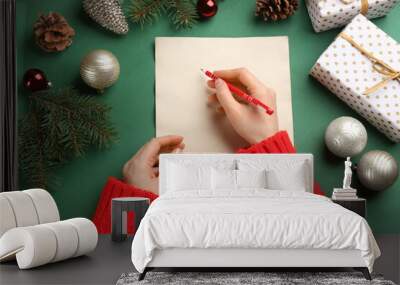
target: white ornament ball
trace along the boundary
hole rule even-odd
[[[114,84],[118,80],[120,72],[120,65],[117,58],[110,52],[106,50],[94,50],[85,56],[82,60],[80,66],[80,73],[83,80],[87,85],[100,91],[101,92],[106,88]]]
[[[325,133],[325,142],[327,147],[331,152],[337,156],[345,158],[354,156],[360,153],[366,146],[368,137],[367,132],[365,128],[361,122],[351,117],[344,116],[336,119],[331,122],[328,126]]]
[[[391,186],[396,180],[399,174],[398,164],[394,157],[388,153],[384,151],[374,150],[366,153],[362,156],[358,164],[357,169],[357,174],[360,181],[365,187],[371,190],[380,191],[384,190]]]

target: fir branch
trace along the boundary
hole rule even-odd
[[[155,20],[164,12],[170,17],[172,22],[177,29],[184,28],[190,28],[194,26],[197,22],[198,17],[196,8],[194,0],[132,0],[129,8],[128,14],[130,15],[130,19],[135,23],[139,23],[142,27],[146,24],[151,24]]]
[[[41,101],[40,105],[48,112],[48,116],[65,116],[61,122],[64,124],[53,124],[53,128],[59,129],[68,128],[72,132],[68,134],[70,139],[67,142],[76,155],[81,155],[82,153],[81,149],[87,144],[94,144],[100,147],[104,147],[109,146],[116,134],[113,128],[108,123],[108,114],[111,108],[98,103],[95,97],[91,96],[83,96],[72,90],[66,90],[57,97],[51,96],[51,94],[36,97],[35,100]],[[86,135],[78,135],[81,130],[86,130]],[[60,110],[57,112],[52,112],[52,108],[56,107]]]
[[[193,27],[193,25],[197,23],[197,19],[198,17],[197,12],[195,7],[191,1],[183,0],[166,0],[168,11],[169,9],[169,15],[177,29],[182,28],[189,28]]]
[[[47,159],[44,144],[43,146],[44,134],[40,127],[40,119],[34,110],[32,110],[20,120],[19,127],[19,138],[18,142],[19,146],[19,164],[20,170],[23,175],[23,177],[29,185],[33,185],[36,187],[44,188],[47,184],[48,180],[48,174],[54,165]]]
[[[143,27],[145,23],[150,24],[155,20],[156,20],[161,13],[164,9],[164,0],[132,0],[129,9],[130,10],[129,15],[130,19],[135,23],[139,23]]]
[[[47,187],[52,178],[52,173],[54,169],[76,157],[83,156],[91,146],[99,148],[107,147],[116,140],[116,132],[109,119],[110,107],[98,102],[94,96],[80,95],[75,89],[67,88],[63,90],[38,92],[30,96],[30,105],[28,114],[19,121],[19,141],[20,169],[30,187]]]

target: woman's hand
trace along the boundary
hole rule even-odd
[[[183,137],[170,135],[172,136],[166,136],[154,138],[143,146],[130,160],[126,162],[122,170],[125,182],[139,188],[150,191],[158,195],[159,180],[158,175],[158,167],[159,155],[162,153],[168,153],[179,152],[184,149]]]
[[[259,142],[270,136],[274,135],[278,130],[278,123],[276,105],[276,97],[275,93],[272,89],[268,88],[262,83],[251,73],[246,69],[241,68],[230,70],[220,70],[213,73],[221,79],[208,81],[208,86],[215,89],[215,93],[209,96],[208,101],[210,105],[218,105],[217,109],[223,111],[226,115],[232,126],[238,134],[250,144],[254,144]],[[258,99],[273,109],[274,113],[271,115],[267,115],[264,109],[254,106],[235,98],[226,85],[225,81],[230,82],[252,96]]]

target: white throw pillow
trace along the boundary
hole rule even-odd
[[[236,185],[236,172],[235,170],[225,169],[220,169],[212,168],[212,187],[214,190],[223,189],[235,190],[237,188]]]
[[[267,188],[273,190],[301,191],[306,191],[307,187],[307,183],[304,170],[304,165],[299,165],[299,167],[292,168],[285,171],[273,170],[267,170],[266,172]]]
[[[238,170],[236,171],[237,177],[237,184],[238,188],[267,188],[267,182],[266,171],[264,170]]]
[[[168,191],[181,191],[190,190],[211,189],[211,167],[193,167],[195,166],[188,167],[178,164],[170,163],[167,170],[168,174],[167,179],[167,187]]]
[[[290,159],[270,160],[268,161],[260,159],[254,159],[248,160],[240,159],[238,162],[238,170],[257,170],[264,169],[268,172],[266,173],[267,187],[269,189],[277,190],[302,191],[306,191],[311,188],[310,184],[311,182],[306,174],[310,172],[307,170],[308,164],[304,161],[295,161]]]

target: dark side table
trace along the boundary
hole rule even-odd
[[[141,221],[145,214],[149,206],[150,202],[149,198],[133,197],[125,197],[121,198],[113,198],[112,201],[111,213],[112,225],[112,241],[124,241],[127,237],[127,212],[131,211],[134,212],[135,222],[135,229],[137,230]]]
[[[342,200],[332,199],[333,202],[342,206],[343,207],[356,213],[364,218],[366,218],[366,199],[360,198],[356,198],[358,199],[350,200]]]

